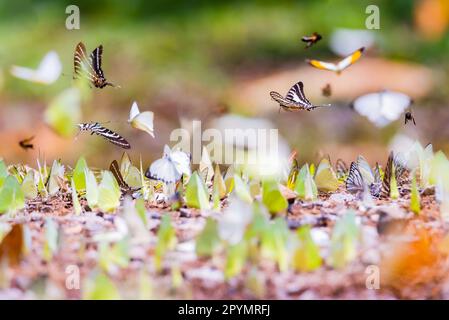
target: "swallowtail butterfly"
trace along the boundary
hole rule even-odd
[[[110,142],[116,145],[125,149],[130,149],[131,147],[130,145],[123,137],[109,129],[106,128],[96,122],[91,122],[93,123],[81,123],[77,125],[79,127],[80,131],[90,131],[92,136],[94,133],[104,138]]]
[[[358,194],[363,193],[367,186],[371,195],[376,197],[380,196],[381,191],[382,187],[382,183],[380,175],[380,170],[378,165],[376,166],[375,171],[373,175],[373,182],[368,183],[363,177],[358,162],[352,162],[350,166],[349,172],[348,176],[346,180],[346,188],[350,193],[354,193]]]
[[[81,41],[76,47],[74,57],[74,79],[78,79],[80,78],[88,81],[96,87],[99,88],[103,88],[106,86],[110,86],[115,87],[115,85],[107,81],[104,75],[104,73],[101,67],[102,61],[103,46],[101,45],[94,49],[88,57],[85,45]]]
[[[280,107],[287,111],[291,111],[304,110],[310,111],[314,109],[319,107],[330,106],[330,105],[317,106],[312,104],[305,96],[303,89],[304,86],[302,82],[300,81],[290,88],[285,97],[284,97],[277,92],[273,91],[270,92],[270,97],[280,104]]]

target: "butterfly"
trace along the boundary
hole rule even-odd
[[[301,39],[302,41],[307,43],[305,49],[306,47],[306,49],[310,47],[314,44],[318,42],[318,41],[322,39],[322,36],[316,32],[315,32],[310,36],[303,36]]]
[[[333,71],[339,74],[344,70],[353,64],[360,59],[365,49],[366,48],[362,47],[349,55],[335,64],[336,63],[325,62],[317,60],[311,59],[307,59],[306,62],[312,66],[316,68],[324,70]]]
[[[363,177],[362,172],[360,169],[360,165],[356,162],[352,162],[350,166],[349,172],[348,176],[346,180],[346,189],[351,193],[362,194],[367,187],[372,196],[378,197],[380,195],[382,187],[382,183],[380,175],[380,169],[378,165],[376,166],[375,171],[372,178],[372,182],[367,181],[367,179]]]
[[[34,136],[31,137],[26,139],[24,139],[20,141],[19,142],[20,147],[27,151],[29,149],[33,149],[34,145],[30,142],[34,139]]]
[[[153,162],[147,170],[145,174],[146,177],[151,179],[158,180],[162,181],[166,183],[172,183],[176,182],[180,180],[183,174],[187,175],[191,175],[190,162],[191,158],[189,154],[185,152],[177,150],[175,151],[172,150],[165,144],[163,157]]]
[[[96,134],[104,138],[110,142],[116,145],[125,149],[127,149],[131,148],[130,144],[123,137],[116,133],[111,130],[104,127],[97,122],[93,122],[89,123],[81,123],[76,125],[80,128],[80,132],[83,131],[91,131],[91,135],[95,133]]]
[[[11,71],[10,71],[12,75],[18,78],[29,81],[44,84],[52,84],[58,79],[61,74],[62,70],[62,64],[57,53],[53,51],[48,52],[41,61],[37,69],[35,70],[29,68],[17,66],[12,66]]]
[[[321,89],[322,93],[323,96],[326,97],[330,97],[332,94],[332,89],[330,84],[329,83]]]
[[[110,165],[109,169],[113,174],[118,183],[122,193],[132,195],[132,191],[133,192],[138,190],[142,188],[133,188],[128,185],[122,175],[117,161],[113,160]]]
[[[392,176],[394,169],[394,173],[398,186],[405,184],[408,180],[409,174],[408,170],[402,162],[399,156],[399,154],[395,156],[392,150],[389,155],[387,162],[383,179],[382,184],[382,194],[385,196],[389,196],[390,192],[390,184]]]
[[[359,97],[353,101],[352,106],[359,114],[366,117],[378,127],[383,127],[398,119],[407,108],[409,108],[412,103],[412,99],[408,95],[398,92],[386,90],[380,92],[370,93]]]
[[[316,106],[311,103],[305,96],[303,89],[304,86],[302,82],[300,81],[290,88],[285,98],[277,92],[273,91],[270,92],[270,97],[280,104],[280,107],[287,111],[304,110],[310,111],[316,108],[325,106],[329,106],[331,105]]]
[[[345,179],[345,178],[348,173],[348,169],[347,165],[342,159],[338,159],[336,163],[336,174],[338,179],[340,180]]]
[[[106,86],[110,86],[115,87],[115,85],[111,83],[107,82],[101,67],[102,60],[103,46],[101,45],[94,49],[88,58],[86,51],[86,47],[81,41],[76,47],[74,57],[74,79],[79,79],[79,78],[87,80],[97,88],[103,88]]]
[[[136,102],[133,102],[130,112],[129,118],[128,121],[131,125],[132,127],[146,132],[152,136],[154,139],[154,126],[153,128],[154,113],[150,111],[148,111],[140,112],[138,106]]]
[[[415,118],[414,117],[411,111],[409,111],[405,113],[405,125],[410,121],[412,121],[415,126],[416,126]]]

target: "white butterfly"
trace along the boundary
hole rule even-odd
[[[172,183],[176,182],[180,180],[183,174],[189,176],[191,175],[190,160],[190,155],[182,151],[174,151],[170,149],[167,145],[165,145],[163,157],[153,162],[145,174],[146,177],[151,179],[160,180],[166,183]]]
[[[366,117],[378,127],[383,127],[396,120],[400,117],[407,108],[409,108],[412,103],[412,99],[408,95],[398,92],[385,90],[379,92],[371,93],[358,97],[353,103],[353,108],[361,115]]]
[[[61,74],[62,70],[62,65],[58,55],[55,51],[49,51],[41,61],[37,69],[36,70],[24,67],[16,66],[12,66],[10,71],[12,75],[18,78],[29,81],[48,85],[54,83],[58,79]]]
[[[148,111],[140,112],[138,106],[136,102],[133,102],[130,112],[130,113],[128,121],[130,123],[132,127],[146,132],[152,136],[154,139],[154,125],[153,127],[154,114],[152,111]]]

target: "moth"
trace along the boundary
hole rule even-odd
[[[33,149],[34,147],[34,146],[31,142],[34,138],[34,136],[31,137],[20,141],[19,142],[19,146],[25,150],[26,152],[29,149]]]
[[[316,43],[323,38],[322,37],[322,36],[316,32],[312,32],[314,33],[310,36],[303,36],[301,39],[302,41],[306,43],[306,45],[305,49],[309,48],[310,47]]]
[[[411,121],[416,127],[416,125],[415,119],[411,111],[407,111],[405,114],[405,125],[409,122]]]
[[[337,63],[335,63],[325,62],[313,59],[307,59],[306,62],[312,66],[319,69],[331,71],[335,72],[339,74],[344,70],[353,64],[360,59],[365,49],[366,48],[362,47],[344,58]]]
[[[104,127],[97,122],[93,122],[89,123],[81,123],[77,125],[79,127],[80,131],[90,131],[92,136],[94,133],[102,137],[112,143],[116,145],[125,149],[129,149],[131,148],[130,144],[126,141],[126,139],[109,129]]]
[[[279,92],[271,91],[270,96],[277,102],[278,102],[281,108],[287,111],[292,111],[305,110],[310,111],[314,109],[320,107],[329,106],[331,105],[313,105],[305,96],[303,89],[304,85],[301,81],[292,86],[284,98]]]
[[[103,46],[101,45],[94,49],[88,57],[85,45],[81,42],[75,47],[74,60],[74,79],[82,79],[86,80],[97,88],[103,88],[107,86],[115,87],[115,85],[107,81],[104,75],[104,73],[101,67],[102,62]]]
[[[332,94],[332,89],[330,84],[329,83],[325,85],[321,90],[323,96],[326,97],[330,97]]]

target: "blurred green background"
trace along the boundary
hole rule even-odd
[[[399,132],[448,151],[449,91],[449,0],[353,1],[349,0],[307,1],[170,1],[154,0],[44,1],[0,1],[0,68],[3,74],[0,88],[0,154],[9,163],[23,161],[34,165],[39,154],[50,160],[60,158],[71,165],[81,155],[85,155],[90,164],[106,167],[112,159],[120,157],[122,150],[96,137],[60,138],[43,121],[44,110],[52,98],[72,84],[73,52],[77,43],[82,40],[90,51],[100,44],[104,45],[103,68],[108,80],[120,85],[122,89],[93,89],[92,99],[82,104],[83,121],[111,121],[107,126],[125,136],[133,147],[130,152],[132,159],[137,161],[141,153],[145,166],[152,160],[161,156],[163,144],[168,143],[170,131],[179,126],[179,117],[208,121],[227,112],[270,119],[303,160],[317,160],[318,155],[329,153],[334,160],[339,157],[349,160],[360,153],[375,162],[386,157],[391,139]],[[365,29],[366,6],[375,3],[380,9],[381,29],[372,31],[377,41],[363,58],[340,77],[305,65],[304,59],[313,57],[331,61],[338,58],[329,49],[329,35],[338,28]],[[418,127],[404,127],[402,118],[385,128],[377,128],[347,106],[357,95],[377,89],[393,89],[396,85],[415,99],[414,112]],[[314,103],[331,102],[335,109],[306,113],[278,113],[278,107],[271,101],[265,84],[284,94],[293,83],[289,78],[294,70],[296,78],[305,82],[306,93]],[[35,67],[49,50],[56,50],[63,62],[63,74],[55,84],[45,86],[14,78],[8,73],[11,65]],[[131,128],[126,122],[131,104],[135,99],[142,110],[152,110],[155,114],[155,139],[144,133]],[[66,30],[66,7],[72,4],[78,5],[81,13],[81,30]],[[323,35],[323,40],[306,51],[300,37],[316,31]],[[18,141],[35,134],[35,150],[25,151],[19,148]],[[329,78],[336,94],[326,100],[318,93]],[[356,82],[357,90],[351,90]]]

